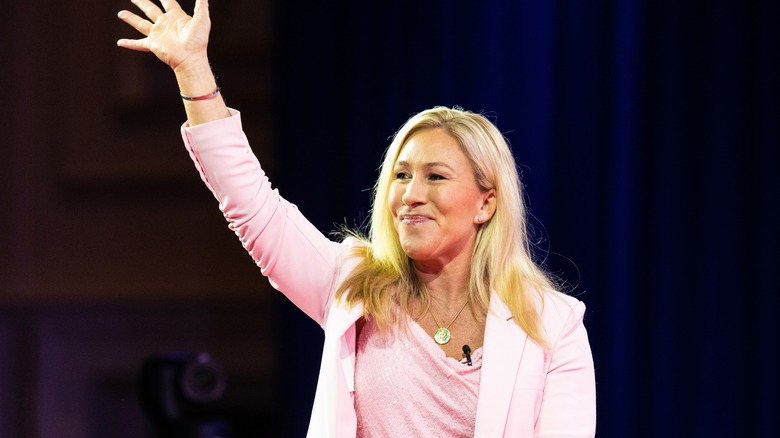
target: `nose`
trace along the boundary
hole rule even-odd
[[[425,187],[423,181],[413,176],[406,185],[402,198],[402,203],[408,207],[413,207],[419,205],[424,204],[426,199]]]

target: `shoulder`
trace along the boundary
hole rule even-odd
[[[369,249],[369,243],[359,237],[349,236],[340,242],[343,250],[344,263],[357,263],[366,257],[367,252]]]
[[[554,318],[557,317],[566,317],[570,314],[578,309],[584,310],[585,304],[577,298],[555,290],[545,290],[541,295],[541,313],[543,317],[547,315]]]
[[[369,243],[362,239],[353,236],[349,236],[340,242],[339,247],[340,254],[338,261],[339,271],[337,275],[336,284],[341,284],[346,278],[365,258],[369,247]]]
[[[541,321],[545,331],[549,337],[549,341],[554,343],[559,338],[578,326],[582,325],[585,309],[585,304],[578,299],[569,295],[553,290],[547,290],[541,295],[540,304],[540,311]]]

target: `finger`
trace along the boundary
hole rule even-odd
[[[145,15],[150,19],[152,23],[156,22],[163,13],[161,9],[149,0],[131,0],[131,2],[144,12]]]
[[[196,0],[194,5],[193,18],[197,19],[201,19],[205,20],[209,18],[208,4],[208,0]]]
[[[161,0],[161,3],[163,7],[166,12],[175,9],[181,9],[181,8],[177,1],[173,0]]]
[[[151,22],[142,18],[135,14],[126,10],[118,11],[117,17],[137,30],[144,35],[148,35],[152,26]]]
[[[117,46],[128,49],[136,51],[146,52],[150,52],[149,48],[146,45],[143,40],[121,39],[117,41]]]

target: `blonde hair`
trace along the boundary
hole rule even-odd
[[[496,208],[493,217],[481,225],[478,231],[472,261],[469,289],[472,308],[488,309],[491,291],[495,291],[511,311],[517,324],[539,345],[547,346],[540,320],[540,308],[545,291],[554,288],[552,280],[533,260],[527,234],[526,210],[523,202],[522,187],[514,158],[505,139],[498,129],[484,116],[456,108],[436,107],[414,115],[397,132],[386,152],[374,190],[369,236],[356,250],[362,259],[337,290],[336,298],[345,299],[347,305],[363,302],[365,315],[370,315],[380,328],[385,329],[398,322],[397,308],[408,314],[410,297],[419,297],[426,306],[430,296],[415,276],[411,261],[402,249],[394,226],[392,213],[387,206],[394,165],[403,147],[414,134],[422,130],[438,128],[444,130],[455,139],[473,166],[477,184],[482,191],[495,190]]]

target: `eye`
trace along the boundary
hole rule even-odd
[[[402,171],[395,172],[394,179],[399,180],[404,180],[409,178],[410,176],[408,172]]]
[[[431,173],[433,174],[429,174],[428,178],[435,181],[447,179],[445,177],[439,174]]]

